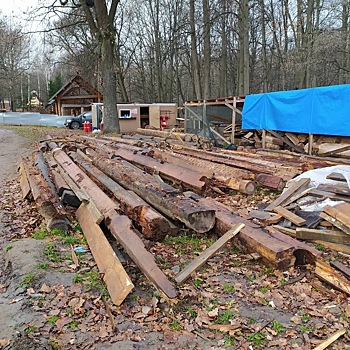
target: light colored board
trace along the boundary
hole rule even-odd
[[[332,224],[336,227],[338,228],[347,234],[350,235],[350,229],[344,225],[339,221],[326,213],[322,212],[320,213],[320,217],[324,219]]]
[[[20,184],[22,192],[22,198],[25,199],[29,196],[31,192],[31,188],[29,183],[27,177],[24,167],[23,163],[22,161],[19,168],[20,176]]]
[[[103,274],[103,279],[106,284],[107,288],[112,300],[115,305],[120,305],[131,291],[134,287],[133,283],[120,262],[101,229],[94,221],[90,215],[89,209],[86,204],[82,204],[77,210],[76,214],[91,251],[101,274]]]
[[[349,244],[350,242],[350,236],[346,234],[342,231],[334,230],[323,230],[303,228],[297,228],[296,231],[296,238],[306,240],[320,240],[329,242],[345,244]]]
[[[346,333],[346,328],[343,328],[334,333],[333,335],[323,342],[313,349],[316,350],[323,350],[325,349],[334,342],[340,337]]]
[[[240,232],[240,230],[246,225],[242,224],[238,224],[226,233],[221,237],[211,246],[203,252],[189,264],[175,277],[175,281],[179,284],[183,282],[196,270],[205,264],[207,260],[211,257],[225,244],[236,235]]]
[[[350,229],[350,204],[346,203],[338,205],[337,205],[333,207],[329,206],[324,207],[323,210],[325,213],[331,216],[335,219],[340,222],[345,226]]]
[[[319,244],[329,249],[335,250],[335,251],[350,255],[350,246],[348,245],[334,243],[317,240],[318,241],[314,241],[315,244]]]
[[[282,193],[280,197],[279,197],[274,201],[266,208],[264,209],[267,211],[271,211],[278,206],[280,206],[284,204],[290,197],[296,194],[296,192],[308,185],[310,183],[310,179],[308,178],[302,178],[297,181],[290,187]]]
[[[324,260],[324,259],[317,257],[315,261],[315,273],[318,277],[331,285],[337,289],[349,295],[350,295],[350,281],[345,277],[338,271],[332,267],[331,267],[329,263]]]
[[[274,208],[274,211],[278,214],[282,216],[291,222],[298,226],[302,226],[303,225],[306,223],[306,220],[302,218],[297,215],[286,209],[281,206],[279,206]]]
[[[281,232],[291,237],[296,238],[296,230],[294,229],[292,229],[278,225],[273,225],[272,227]]]

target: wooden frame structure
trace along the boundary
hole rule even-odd
[[[52,113],[59,115],[77,115],[87,110],[90,110],[92,103],[101,102],[103,99],[103,95],[94,87],[90,83],[83,79],[80,75],[76,75],[69,81],[54,95],[50,99],[47,106],[52,108]]]
[[[224,141],[228,142],[224,137],[213,130],[207,122],[207,106],[225,106],[231,109],[232,113],[231,122],[231,136],[229,142],[234,143],[235,139],[235,129],[237,121],[237,114],[242,115],[242,111],[238,108],[241,107],[242,109],[244,102],[244,96],[232,96],[230,97],[213,99],[203,100],[196,100],[186,101],[184,104],[185,111],[190,113],[190,115],[200,121],[217,136]],[[203,107],[202,116],[192,110],[191,111],[191,107]],[[220,116],[217,117],[220,118]]]

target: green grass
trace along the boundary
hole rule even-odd
[[[278,334],[284,332],[286,329],[285,328],[280,322],[273,320],[272,322],[272,326],[275,332],[276,331]]]
[[[214,322],[216,324],[229,324],[230,320],[235,317],[234,316],[234,315],[230,310],[226,310],[221,314],[220,314]]]
[[[46,238],[46,237],[50,235],[50,234],[51,233],[46,230],[39,230],[35,231],[32,235],[32,238],[39,240],[42,240]]]
[[[13,246],[12,245],[8,245],[7,247],[6,245],[5,251],[7,252],[13,248]]]
[[[36,278],[36,275],[32,273],[31,273],[24,276],[23,276],[22,280],[20,284],[20,286],[25,288],[32,287],[34,282]]]
[[[306,322],[310,321],[311,317],[309,314],[303,314],[302,316],[301,314],[301,319],[303,323],[308,323]]]
[[[315,248],[320,251],[324,251],[325,250],[325,246],[321,244],[317,244],[316,243]]]
[[[257,346],[264,345],[266,342],[266,338],[265,334],[258,332],[256,333],[254,333],[247,336],[247,340]]]
[[[235,290],[234,286],[227,284],[226,283],[223,287],[224,291],[230,292],[234,292],[232,293],[236,292],[236,288]]]
[[[266,294],[268,292],[268,288],[266,287],[262,287],[262,289],[261,287],[259,291],[264,294]]]
[[[48,322],[52,324],[54,324],[58,321],[59,317],[55,315],[52,316],[47,319],[47,323]]]
[[[56,247],[54,243],[51,242],[46,245],[46,246],[43,253],[47,258],[49,260],[53,262],[57,263],[62,261],[62,257],[60,253],[56,250]]]
[[[185,309],[186,313],[190,315],[192,319],[193,318],[196,318],[197,316],[197,312],[191,307],[186,307]]]
[[[304,333],[305,332],[312,333],[314,331],[314,327],[310,326],[302,325],[300,327],[300,331]]]
[[[35,331],[35,327],[31,325],[29,325],[25,330],[24,332],[27,334],[29,334]]]
[[[173,320],[169,325],[172,330],[180,331],[182,328],[182,327],[179,321],[175,320]]]
[[[48,263],[39,263],[35,266],[39,269],[43,269],[45,270],[49,268],[49,267]]]
[[[72,322],[68,324],[68,328],[73,329],[78,327],[79,323],[78,321],[72,321]]]
[[[83,277],[82,275],[78,273],[79,274],[75,274],[75,276],[73,278],[73,282],[76,283],[81,283],[83,281]]]

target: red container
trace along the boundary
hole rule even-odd
[[[84,132],[90,132],[92,131],[92,127],[90,122],[86,121],[85,123],[84,121]]]
[[[104,128],[104,124],[102,121],[100,124],[100,131],[103,132]]]

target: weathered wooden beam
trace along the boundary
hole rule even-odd
[[[163,216],[151,207],[141,198],[131,191],[125,189],[89,162],[85,161],[75,153],[71,153],[70,155],[78,165],[82,167],[94,181],[99,183],[111,193],[118,201],[123,212],[127,215],[139,225],[141,226],[143,236],[148,239],[157,240],[161,240],[170,232],[171,226],[170,222]]]
[[[198,256],[189,264],[175,277],[175,281],[180,284],[184,282],[194,271],[198,269],[205,264],[207,260],[211,257],[225,244],[237,234],[239,233],[241,229],[246,225],[243,224],[239,224],[227,232],[221,237],[212,245]]]
[[[100,227],[93,221],[86,204],[82,204],[75,213],[81,226],[83,232],[99,270],[106,285],[112,301],[116,305],[120,305],[132,290],[134,286],[130,278],[119,260]]]
[[[234,240],[234,244],[249,252],[255,252],[261,255],[264,262],[267,264],[279,269],[284,269],[294,264],[295,259],[293,255],[294,250],[292,246],[273,237],[259,226],[235,214],[220,203],[210,198],[198,198],[197,201],[200,205],[215,209],[216,213],[216,220],[215,231],[220,234],[224,234],[238,224],[244,223],[245,227],[237,235]]]
[[[319,240],[336,243],[346,244],[350,244],[350,236],[346,234],[342,231],[334,230],[323,230],[303,228],[296,228],[296,238],[311,241]]]
[[[22,194],[22,198],[26,200],[31,193],[31,190],[30,185],[27,178],[26,171],[25,171],[23,162],[21,162],[19,167],[20,179],[20,183]]]
[[[213,209],[203,208],[192,200],[184,197],[180,191],[156,179],[151,175],[145,173],[138,168],[123,160],[115,159],[111,160],[103,156],[93,156],[93,164],[113,179],[124,187],[133,191],[154,207],[167,216],[185,223],[189,227],[200,233],[206,232],[213,228],[215,224],[215,212]]]
[[[29,183],[34,200],[35,200],[38,211],[43,218],[45,219],[48,230],[59,229],[66,233],[67,233],[70,228],[70,224],[60,203],[58,203],[57,197],[53,193],[51,188],[45,180],[42,175],[39,169],[35,167],[28,161],[22,160],[22,165]]]
[[[170,163],[165,163],[153,158],[134,153],[125,149],[120,148],[112,150],[114,154],[135,165],[151,173],[155,172],[160,174],[160,176],[180,184],[184,187],[188,189],[192,189],[201,192],[205,187],[205,182],[202,180],[203,174],[180,166],[179,165],[175,166]]]
[[[159,268],[155,264],[153,255],[148,252],[138,235],[139,233],[132,226],[131,220],[126,216],[117,214],[116,210],[119,209],[118,205],[105,194],[72,160],[65,152],[57,148],[54,152],[54,157],[57,162],[88,198],[88,206],[92,204],[92,208],[97,210],[97,214],[100,213],[104,216],[107,226],[119,242],[135,263],[157,288],[162,291],[170,298],[176,297],[176,291]]]
[[[330,265],[335,268],[339,271],[343,273],[349,280],[350,276],[350,268],[342,263],[337,261],[332,261],[331,263],[330,261]]]
[[[282,216],[288,220],[293,223],[297,226],[301,226],[305,224],[306,222],[306,220],[302,218],[297,215],[286,209],[281,206],[278,206],[273,209],[277,214],[278,214]]]
[[[323,211],[327,214],[331,216],[347,228],[350,229],[350,204],[348,203],[343,203],[332,207],[328,205],[323,208]]]
[[[313,349],[315,350],[323,350],[325,349],[339,338],[347,332],[347,329],[345,328],[343,328],[339,330],[332,334],[332,336],[327,339],[320,344]]]
[[[322,280],[328,283],[338,290],[342,291],[348,295],[350,295],[350,281],[345,277],[338,271],[331,267],[331,265],[323,259],[321,258],[316,258],[315,263],[316,263],[315,268],[315,274]]]
[[[350,235],[350,229],[341,222],[340,221],[324,212],[321,212],[320,215],[320,217],[326,220],[330,223],[344,232],[349,235]]]
[[[310,182],[310,178],[302,178],[295,182],[287,189],[274,201],[265,208],[266,211],[271,211],[278,206],[281,206],[285,202],[292,196],[296,194],[296,192],[302,190],[300,189],[304,189]]]
[[[145,275],[154,285],[159,291],[164,293],[169,298],[175,298],[177,294],[175,287],[167,278],[155,263],[153,255],[146,250],[142,241],[138,236],[134,228],[132,227],[130,219],[125,216],[120,216],[114,211],[110,211],[107,215],[105,223],[113,235],[119,242],[130,257]]]

